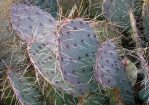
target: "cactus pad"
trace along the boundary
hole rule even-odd
[[[122,26],[120,27],[128,28],[129,24],[130,26],[129,11],[132,7],[133,9],[133,1],[135,0],[104,0],[103,5],[103,9],[104,15],[106,18],[114,23],[117,23],[115,24]]]
[[[138,70],[134,63],[132,63],[129,59],[125,58],[122,60],[122,61],[124,65],[128,79],[130,80],[132,86],[134,86],[136,82],[137,78]]]
[[[96,91],[94,90],[98,87],[93,83],[92,82],[93,86],[84,85],[82,86],[74,86],[70,84],[65,81],[61,72],[60,69],[55,53],[55,46],[52,45],[52,43],[48,44],[43,43],[39,42],[34,42],[28,46],[28,50],[31,61],[32,62],[34,66],[43,77],[52,85],[57,89],[64,92],[74,96],[81,96],[86,94],[90,91]]]
[[[10,84],[12,87],[17,99],[18,99],[21,104],[22,105],[45,105],[43,104],[45,103],[40,100],[41,98],[42,97],[40,92],[35,89],[36,88],[31,86],[33,85],[26,79],[24,78],[26,77],[21,76],[19,73],[15,71],[9,70],[8,73],[8,78],[10,82]]]
[[[89,84],[93,79],[93,67],[95,60],[95,54],[97,51],[98,41],[97,41],[95,33],[94,34],[93,30],[88,23],[80,19],[75,19],[77,20],[72,20],[65,22],[63,26],[60,29],[60,31],[58,35],[58,44],[59,56],[58,54],[59,61],[61,68],[61,70],[65,80],[69,82],[74,85],[80,85]]]
[[[33,5],[37,6],[42,9],[50,13],[51,13],[52,16],[56,18],[57,16],[58,7],[57,9],[58,5],[57,4],[57,0],[22,0],[21,4],[22,3],[25,3],[29,5]]]
[[[149,41],[149,33],[148,35],[149,31],[149,27],[148,29],[149,25],[149,3],[144,2],[143,13],[143,22],[144,30],[144,34],[145,38]],[[146,0],[146,1],[147,1],[148,0]]]
[[[147,81],[149,80],[145,81],[145,87],[140,91],[139,96],[143,101],[148,101],[149,97],[149,90],[148,92],[149,88],[149,81]]]
[[[141,84],[143,87],[139,94],[140,99],[148,103],[149,101],[149,90],[148,92],[149,88],[149,67],[147,63],[142,62],[143,72],[142,70],[143,78],[141,79],[144,79],[140,82],[143,82]],[[140,73],[141,73],[141,72],[140,71]]]
[[[108,105],[108,101],[106,96],[102,95],[92,95],[88,97],[89,98],[84,99],[81,105]]]
[[[95,31],[98,35],[100,43],[102,43],[106,41],[108,39],[118,39],[119,37],[119,40],[122,35],[118,29],[117,27],[116,29],[116,26],[109,22],[102,21],[100,22],[92,22],[92,27],[93,27]]]
[[[120,59],[117,51],[117,47],[115,42],[113,41],[115,40],[109,40],[107,41],[101,45],[101,48],[99,48],[96,58],[95,73],[96,80],[106,88],[118,88],[120,91],[121,96],[123,100],[126,104],[127,105],[132,105],[134,104],[134,100],[132,88],[130,82],[127,78],[124,67]]]
[[[35,6],[31,6],[20,4],[12,6],[10,14],[12,26],[13,28],[21,38],[24,41],[28,43],[30,43],[34,40],[41,40],[39,41],[45,40],[47,41],[52,38],[51,37],[51,35],[49,39],[49,35],[53,34],[55,31],[56,22],[52,16],[48,13],[44,11],[43,11]]]

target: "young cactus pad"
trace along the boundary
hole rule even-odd
[[[74,96],[81,96],[86,94],[91,90],[96,90],[97,86],[96,84],[91,85],[75,86],[70,84],[65,81],[63,77],[64,77],[61,72],[60,69],[55,53],[55,47],[51,44],[53,43],[47,44],[39,42],[35,42],[31,44],[28,47],[29,56],[34,66],[43,77],[54,87],[60,91],[64,91],[64,92]]]
[[[132,63],[129,59],[125,58],[122,60],[122,62],[124,65],[128,79],[130,80],[132,86],[134,86],[136,82],[137,78],[138,70],[134,63]]]
[[[104,15],[106,18],[114,23],[115,23],[120,26],[126,28],[128,28],[129,24],[130,26],[129,12],[132,7],[133,9],[133,1],[135,0],[104,0],[103,3],[103,9]]]
[[[97,56],[96,56],[95,73],[96,80],[104,87],[107,88],[118,88],[120,89],[120,93],[123,100],[126,104],[127,105],[134,105],[134,100],[132,88],[130,82],[127,78],[127,76],[124,69],[123,64],[122,64],[117,51],[117,47],[115,42],[113,41],[115,40],[109,40],[107,41],[101,45],[101,46],[98,50]]]
[[[12,6],[10,14],[12,26],[13,28],[21,38],[24,41],[28,43],[32,43],[30,42],[34,40],[46,41],[51,40],[51,34],[53,34],[55,30],[56,24],[56,22],[54,18],[48,13],[42,10],[35,6],[31,6],[20,4]]]
[[[58,34],[58,51],[59,51],[58,55],[59,61],[61,68],[61,70],[65,80],[69,82],[74,85],[86,85],[86,84],[90,85],[90,83],[94,82],[93,79],[93,66],[95,62],[95,53],[97,52],[98,44],[99,44],[96,38],[96,36],[93,30],[88,23],[80,19],[75,19],[77,20],[69,20],[63,23],[64,25],[60,28],[60,32]]]
[[[22,105],[45,105],[43,104],[45,103],[40,100],[41,98],[42,97],[40,92],[35,89],[35,87],[33,87],[31,83],[24,77],[17,72],[13,70],[9,70],[8,73],[8,77],[10,84],[10,85],[13,89],[14,93],[15,93],[16,97],[20,103]]]

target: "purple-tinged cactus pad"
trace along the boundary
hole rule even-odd
[[[58,47],[59,55],[58,53],[59,62],[64,79],[70,83],[74,85],[82,85],[82,86],[86,84],[90,85],[90,83],[93,79],[93,66],[95,62],[95,53],[97,52],[98,44],[99,44],[96,38],[96,36],[93,30],[88,23],[80,19],[75,19],[77,20],[69,20],[63,23],[58,34]]]
[[[134,100],[133,93],[132,89],[131,84],[127,77],[124,66],[122,63],[117,51],[118,49],[116,43],[115,44],[114,40],[109,40],[107,41],[101,45],[101,46],[98,50],[98,52],[96,56],[95,73],[96,80],[104,87],[107,88],[116,88],[120,89],[120,93],[123,100],[126,104],[127,105],[134,105]]]
[[[119,63],[118,65],[116,64],[120,62],[115,62],[118,61],[119,61],[115,52],[116,47],[115,44],[110,41],[107,42],[103,43],[101,47],[101,48],[98,49],[98,51],[96,59],[95,72],[96,70],[95,74],[96,80],[100,83],[105,87],[109,88],[113,88],[117,85],[115,77],[116,77],[116,70],[117,66],[119,67]]]
[[[35,6],[31,6],[20,4],[12,6],[11,11],[10,9],[10,14],[12,26],[13,28],[17,33],[22,40],[28,43],[30,43],[35,40],[42,41],[47,41],[52,38],[51,37],[50,35],[54,33],[56,28],[56,22],[52,16],[48,13],[42,10]]]
[[[65,81],[61,72],[60,69],[55,53],[55,49],[56,47],[51,44],[53,43],[46,44],[48,43],[34,42],[28,46],[28,50],[30,59],[34,66],[41,75],[54,87],[60,91],[62,91],[71,95],[76,96],[82,96],[86,94],[91,91],[96,91],[97,89],[98,88],[96,83],[94,82],[90,83],[93,85],[87,86],[89,85],[78,86],[74,86],[70,84],[66,81]]]
[[[16,96],[16,97],[21,104],[22,105],[44,105],[45,103],[40,100],[42,96],[40,92],[35,89],[36,88],[31,85],[34,85],[30,83],[26,78],[21,75],[16,71],[12,70],[9,70],[8,73],[8,77],[10,84],[10,85],[12,88]]]

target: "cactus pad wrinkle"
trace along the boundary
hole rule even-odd
[[[127,28],[130,24],[129,15],[129,11],[132,7],[133,9],[133,1],[135,0],[104,0],[103,3],[103,10],[105,17],[109,20],[110,20],[118,25],[123,26],[125,28]]]
[[[28,46],[28,50],[31,61],[35,67],[44,78],[52,85],[57,89],[64,92],[74,96],[81,96],[85,94],[91,90],[93,90],[95,91],[96,86],[93,82],[92,84],[94,85],[89,87],[88,85],[80,86],[74,86],[70,84],[65,81],[62,74],[61,73],[56,57],[54,51],[54,47],[52,48],[51,46],[53,45],[49,45],[42,42],[35,42]]]
[[[10,84],[12,87],[17,99],[18,99],[21,104],[22,105],[44,105],[44,102],[40,101],[40,97],[42,97],[39,91],[37,91],[33,86],[32,88],[32,84],[26,79],[24,78],[26,77],[21,76],[18,72],[14,71],[9,71],[8,74],[8,78],[10,82]]]
[[[65,25],[63,25],[62,29],[61,27],[58,37],[59,56],[58,54],[60,64],[61,66],[61,70],[64,76],[64,79],[74,85],[80,85],[89,84],[93,77],[93,67],[95,60],[95,54],[97,51],[98,41],[97,41],[95,33],[94,34],[93,30],[88,23],[80,19],[76,20],[73,20],[67,21]]]
[[[127,105],[132,105],[134,104],[134,100],[132,88],[130,82],[127,78],[124,67],[121,61],[117,52],[117,48],[115,43],[114,40],[109,40],[107,41],[101,45],[101,49],[100,47],[97,54],[97,56],[95,68],[95,72],[96,80],[106,88],[113,88],[118,87],[120,89],[120,93],[123,100],[126,104]]]
[[[55,31],[56,22],[52,16],[48,13],[44,11],[43,11],[37,7],[33,6],[23,5],[24,4],[20,4],[12,6],[10,15],[11,19],[12,26],[13,28],[21,38],[24,41],[29,43],[34,40],[40,40],[40,41],[44,40],[48,41],[50,39],[51,41],[51,37],[50,34],[53,34]]]

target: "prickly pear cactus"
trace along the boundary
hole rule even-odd
[[[21,39],[27,43],[31,43],[33,41],[39,41],[37,40],[44,41],[48,41],[51,36],[49,37],[50,34],[54,34],[53,33],[55,29],[56,22],[54,18],[48,13],[42,10],[35,6],[30,6],[22,4],[20,4],[12,6],[10,14],[12,26],[13,28],[16,32],[18,36],[22,38]]]
[[[143,34],[148,40],[148,4],[148,0],[144,0],[143,11],[143,17],[141,12],[142,8],[142,0],[66,0],[4,0],[0,0],[0,19],[0,77],[0,84],[3,83],[0,86],[0,96],[2,97],[0,100],[5,101],[4,104],[11,103],[9,99],[7,100],[3,94],[8,92],[5,83],[4,77],[6,70],[4,69],[10,67],[17,68],[26,74],[25,72],[31,67],[33,69],[29,71],[29,76],[37,78],[34,80],[35,84],[31,84],[29,79],[17,72],[17,69],[8,71],[7,76],[18,101],[23,105],[34,104],[41,105],[45,104],[66,105],[133,105],[143,105],[138,100],[145,102],[148,102],[149,95],[148,94],[148,66],[146,66],[148,61],[147,46],[145,40],[142,36]],[[144,77],[139,81],[138,70],[140,69],[144,69],[143,73]],[[40,83],[37,88],[42,89],[42,94],[35,90],[36,83]],[[44,95],[44,100],[40,100],[40,95]],[[133,39],[135,43],[128,45]],[[12,4],[12,6],[9,13],[9,9]],[[12,26],[8,25],[10,21]],[[137,61],[137,64],[131,63]],[[103,8],[101,12],[101,4]],[[22,39],[23,43],[18,39]],[[28,53],[26,57],[25,51]],[[13,97],[11,93],[9,97]],[[121,59],[122,56],[126,59]],[[17,34],[19,38],[14,35]],[[142,22],[142,16],[143,18],[143,25]],[[103,21],[97,21],[98,20],[105,20]],[[12,27],[15,31],[11,30]],[[13,6],[12,3],[16,3]],[[17,4],[19,3],[25,3],[23,4]],[[56,13],[58,9],[59,13]],[[38,95],[37,98],[34,96]],[[29,59],[27,61],[28,55]]]
[[[57,0],[21,0],[21,3],[25,3],[25,4],[38,6],[39,8],[48,12],[52,14],[51,15],[55,18],[56,18],[58,13],[57,13],[58,11],[58,7]]]
[[[4,71],[5,68],[7,68],[7,66],[15,66],[19,65],[19,68],[23,67],[22,70],[28,63],[28,62],[26,54],[24,50],[24,47],[22,43],[20,43],[20,41],[18,37],[16,37],[15,33],[9,28],[10,26],[9,22],[6,20],[2,20],[4,21],[0,21],[0,71]]]
[[[66,21],[62,27],[61,26],[60,31],[58,34],[58,55],[59,61],[61,68],[62,74],[64,75],[64,79],[74,85],[78,85],[89,84],[92,82],[93,78],[93,74],[92,74],[94,62],[95,62],[95,53],[97,52],[98,44],[99,44],[96,38],[96,36],[92,29],[87,22],[78,19],[74,20]]]
[[[128,58],[124,58],[122,61],[122,62],[124,65],[126,72],[128,78],[131,83],[132,86],[134,86],[136,82],[137,78],[137,75],[139,71],[138,70],[134,63],[131,62]]]
[[[125,105],[122,100],[120,93],[120,90],[117,88],[113,88],[115,89],[108,89],[106,92],[109,97],[109,101],[110,105]]]
[[[145,81],[145,87],[140,91],[139,95],[142,100],[146,102],[148,102],[149,96],[148,89],[149,91],[149,81],[147,81],[149,80]]]
[[[149,39],[149,34],[148,36],[149,30],[148,28],[149,24],[149,20],[148,22],[149,16],[149,5],[148,0],[144,0],[143,11],[143,18],[144,32],[144,36],[148,41]]]
[[[98,88],[96,84],[92,83],[94,85],[87,85],[89,84],[81,85],[75,85],[77,86],[72,85],[63,79],[65,78],[62,74],[60,70],[59,64],[58,64],[55,53],[54,48],[52,48],[52,43],[48,44],[37,42],[35,42],[28,46],[28,50],[31,61],[32,62],[34,66],[43,77],[51,84],[57,89],[64,92],[74,96],[81,96],[86,94],[90,91],[93,91],[97,89],[95,88]]]
[[[119,25],[121,27],[125,28],[125,29],[129,27],[130,24],[129,13],[130,10],[133,9],[133,4],[134,0],[104,0],[103,3],[103,11],[105,18],[111,21],[115,24]]]
[[[95,68],[95,76],[97,81],[104,87],[108,89],[113,88],[118,88],[119,92],[120,90],[120,95],[123,101],[126,105],[134,105],[134,100],[132,88],[130,82],[127,78],[127,77],[124,66],[123,65],[121,62],[119,55],[118,55],[116,43],[115,44],[114,40],[109,40],[107,41],[101,45],[101,46],[98,50],[96,61]]]
[[[38,91],[34,88],[36,87],[32,87],[32,84],[24,77],[17,72],[13,70],[9,70],[7,74],[8,74],[8,78],[10,82],[10,84],[13,89],[14,93],[15,93],[16,97],[20,103],[22,105],[44,105],[44,101],[43,103],[42,100],[40,100],[42,96],[42,94]]]
[[[142,67],[145,69],[144,74],[145,77],[143,81],[142,80],[143,83],[142,84],[143,88],[142,89],[139,93],[139,96],[142,101],[143,99],[143,101],[148,103],[149,101],[149,92],[148,94],[149,86],[149,78],[147,77],[149,77],[148,73],[149,69],[149,66],[147,65],[141,65],[145,67]]]
[[[54,97],[55,95],[54,99],[55,97],[55,101],[54,105],[77,105],[78,101],[78,98],[76,97],[70,96],[72,95],[65,94],[59,95],[61,94],[55,93]]]
[[[101,94],[102,95],[93,95],[89,96],[85,99],[83,100],[82,104],[77,104],[80,105],[108,105],[108,100],[106,96]]]
[[[99,22],[92,22],[91,24],[94,29],[94,30],[96,33],[98,37],[98,40],[102,43],[106,41],[108,39],[121,39],[119,38],[123,36],[122,35],[118,29],[119,28],[115,28],[117,27],[109,22],[101,21]]]
[[[43,77],[58,89],[61,90],[65,91],[66,93],[78,96],[86,94],[91,91],[95,91],[98,87],[93,79],[92,71],[93,69],[93,60],[90,58],[94,57],[95,58],[94,52],[96,51],[97,41],[94,34],[88,24],[83,21],[73,22],[75,23],[69,24],[73,26],[74,30],[74,35],[84,39],[78,40],[76,36],[71,38],[75,38],[73,42],[78,41],[75,45],[74,47],[78,45],[78,49],[74,48],[78,53],[80,49],[82,53],[82,55],[80,59],[79,56],[78,56],[78,62],[77,62],[75,62],[75,66],[78,66],[77,70],[81,70],[79,71],[72,70],[68,72],[68,74],[72,72],[76,74],[80,79],[80,82],[76,77],[71,76],[65,75],[67,71],[61,72],[64,70],[60,70],[63,64],[57,64],[57,58],[60,58],[61,55],[57,56],[56,53],[56,34],[55,36],[56,23],[49,13],[47,13],[40,10],[39,8],[32,6],[23,5],[19,4],[12,7],[11,14],[13,28],[17,31],[19,31],[18,33],[22,39],[28,43],[28,50],[30,58],[34,66]],[[72,31],[71,27],[67,29],[69,25],[61,31]],[[74,84],[70,84],[71,81],[70,81],[72,77],[74,78],[75,82]],[[58,42],[59,40],[62,36],[62,40],[65,40],[65,35],[63,35],[58,38]],[[25,15],[25,18],[19,18],[16,16],[20,15]],[[36,31],[32,36],[33,29],[30,27],[35,27]],[[34,16],[37,17],[37,21],[34,21],[33,18]],[[59,47],[61,46],[59,44],[58,46],[58,51],[61,52]],[[70,79],[68,84],[66,78]],[[70,64],[67,69],[66,70],[72,66]],[[76,82],[76,80],[79,85],[73,85],[77,83]],[[68,52],[73,55],[72,51]],[[45,21],[41,21],[42,17]],[[85,53],[83,50],[87,51],[89,51]],[[16,24],[21,23],[19,26]],[[27,26],[27,31],[22,29],[26,29]],[[84,32],[86,32],[86,35],[84,35]],[[88,49],[84,48],[88,46]],[[84,28],[81,29],[82,25]],[[72,36],[68,36],[68,38],[70,37]],[[26,22],[26,25],[22,25],[25,24]],[[86,75],[83,74],[86,73]],[[82,67],[85,66],[87,67]]]

